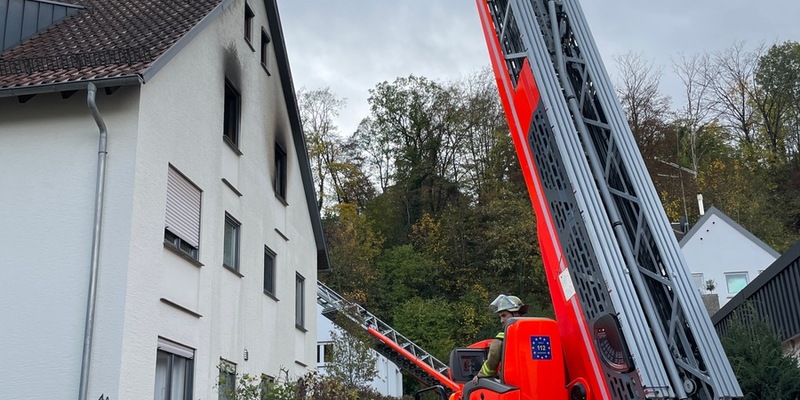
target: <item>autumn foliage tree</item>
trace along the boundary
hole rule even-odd
[[[328,90],[306,92],[300,105],[318,190],[332,270],[319,278],[349,299],[362,304],[418,344],[444,358],[451,346],[462,346],[494,335],[499,326],[486,304],[500,293],[515,294],[531,305],[531,315],[552,316],[552,308],[536,234],[536,221],[492,73],[487,69],[448,83],[412,75],[378,83],[369,93],[369,111],[352,135],[342,135],[332,122],[343,102]],[[642,56],[630,53],[619,57],[618,95],[639,148],[670,219],[687,218],[690,225],[700,217],[694,197],[702,192],[706,207],[715,206],[779,251],[784,251],[800,237],[800,45],[795,42],[751,46],[739,41],[727,49],[675,58],[672,72],[684,86],[680,98],[670,99],[659,87],[665,71]]]

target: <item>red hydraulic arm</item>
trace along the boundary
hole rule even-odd
[[[376,330],[370,327],[367,330],[370,334],[383,343],[388,346],[408,360],[412,362],[440,382],[447,388],[452,391],[457,391],[461,389],[461,385],[454,382],[446,376],[433,368],[429,365],[422,361],[417,357],[409,352],[398,344]]]
[[[592,337],[583,319],[583,313],[576,297],[566,298],[560,278],[566,269],[563,252],[555,228],[555,223],[548,207],[528,143],[528,128],[531,124],[536,107],[541,104],[539,90],[526,59],[515,87],[510,81],[509,74],[489,13],[488,5],[485,0],[477,0],[480,17],[502,101],[516,149],[537,219],[537,233],[554,310],[560,327],[561,341],[571,344],[565,347],[564,354],[569,370],[567,380],[574,384],[576,379],[582,378],[588,381],[587,398],[608,398],[607,388],[596,353],[591,345]]]

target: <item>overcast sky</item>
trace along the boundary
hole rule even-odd
[[[458,79],[489,65],[488,53],[481,29],[475,0],[279,0],[279,8],[296,90],[330,87],[336,97],[345,98],[347,102],[338,122],[341,134],[350,135],[369,112],[367,101],[368,93],[376,84],[413,74],[441,81]],[[724,50],[738,41],[745,41],[748,49],[765,42],[800,41],[800,0],[586,0],[581,3],[607,68],[616,82],[614,57],[630,52],[639,53],[663,69],[662,92],[677,98],[682,87],[672,71],[672,60],[681,54],[689,55]]]

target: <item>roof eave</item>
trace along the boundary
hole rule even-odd
[[[139,85],[144,82],[142,76],[138,74],[133,74],[116,77],[80,80],[75,81],[51,83],[0,89],[0,98],[32,95],[82,90],[87,88],[88,83],[93,83],[99,88]]]
[[[273,40],[279,72],[282,82],[283,93],[289,116],[293,140],[297,151],[306,200],[310,215],[318,252],[317,271],[329,271],[331,267],[320,214],[316,201],[316,197],[313,180],[300,118],[299,109],[295,95],[294,86],[281,24],[276,0],[264,0],[271,34]]]

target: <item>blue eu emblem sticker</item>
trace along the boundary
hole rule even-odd
[[[550,336],[531,336],[532,359],[537,360],[552,360],[552,354]]]

